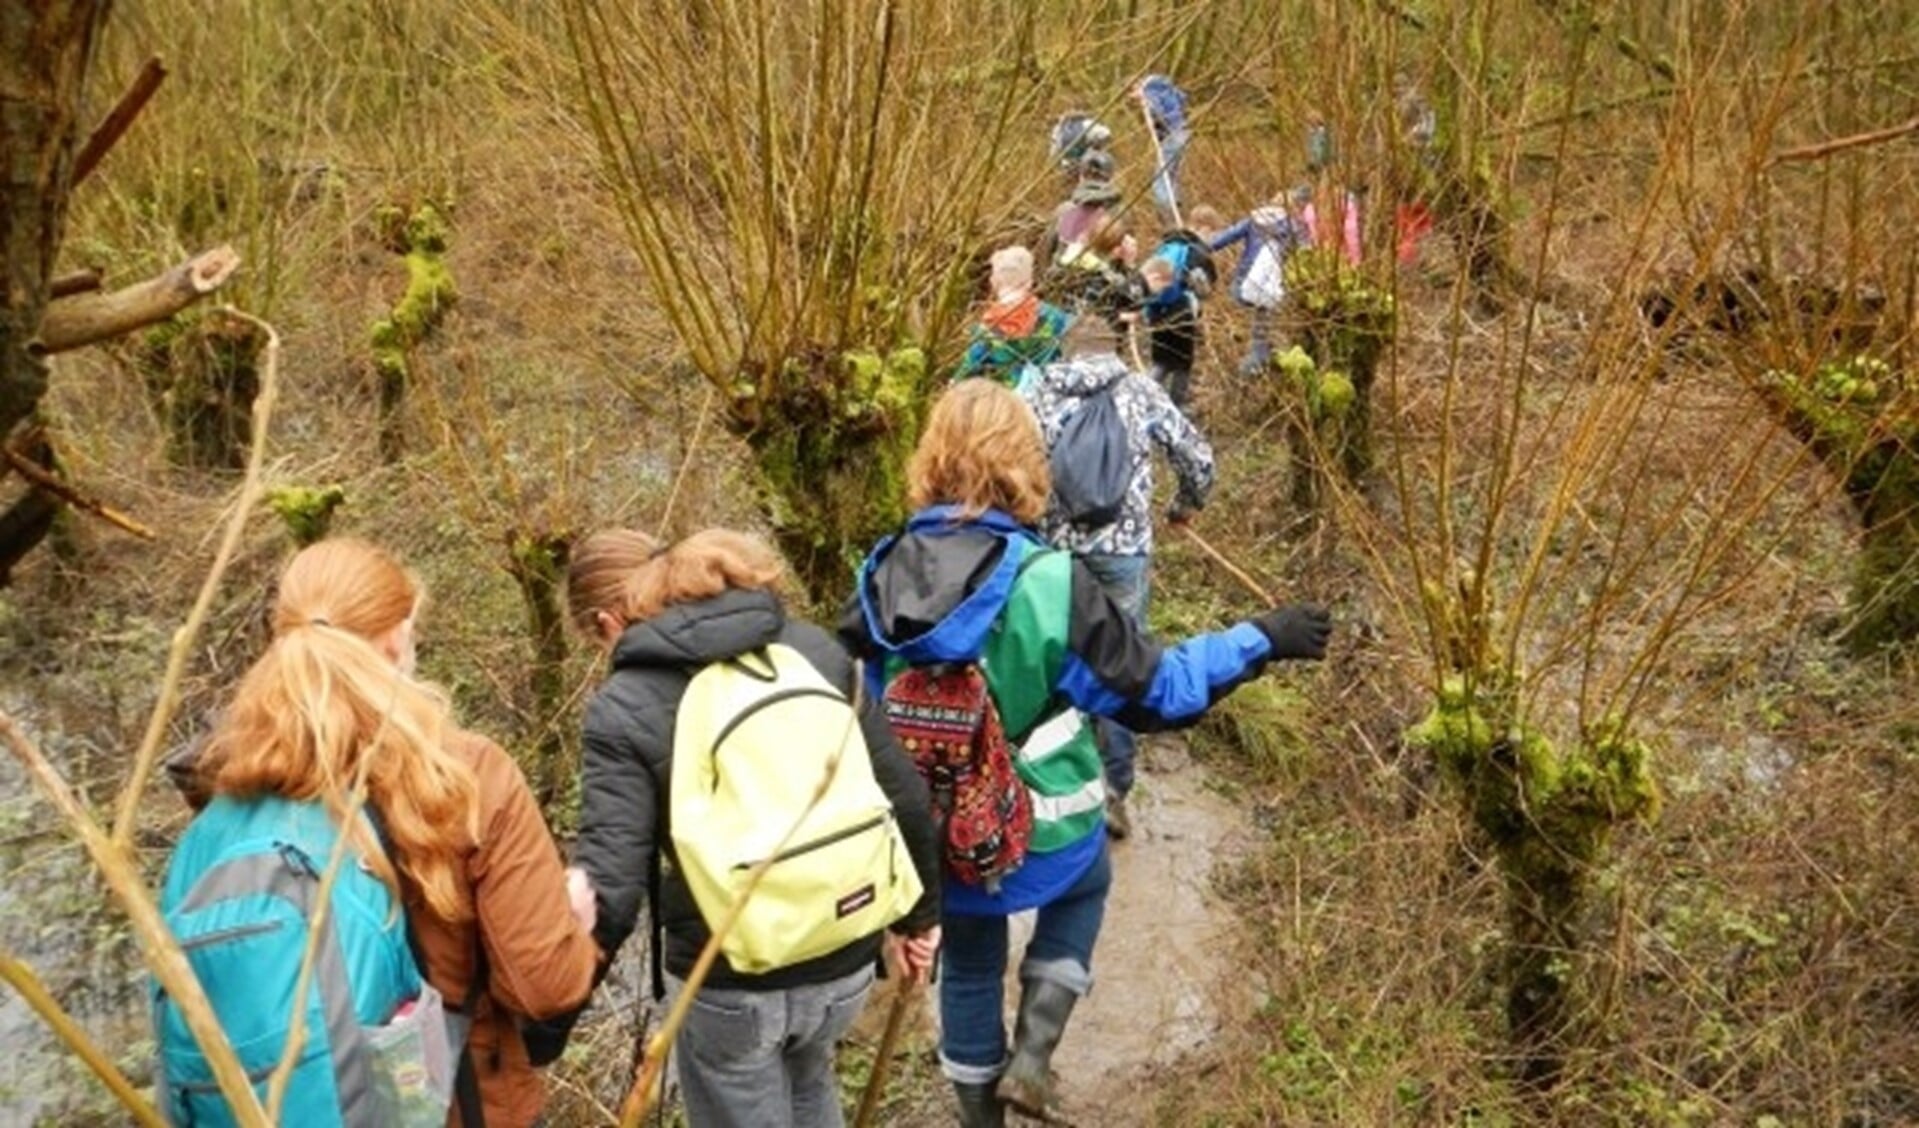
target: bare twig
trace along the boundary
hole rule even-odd
[[[58,1038],[86,1064],[112,1093],[124,1111],[145,1128],[165,1128],[165,1123],[149,1102],[63,1008],[29,967],[6,950],[0,948],[0,979],[10,985],[47,1024]]]
[[[61,480],[9,445],[0,448],[0,457],[12,469],[39,489],[57,497],[70,506],[92,514],[125,531],[146,540],[156,540],[156,533],[149,527],[98,500],[87,497],[71,485]]]
[[[222,287],[239,267],[241,258],[230,246],[220,246],[188,260],[155,277],[111,293],[73,297],[49,304],[39,332],[38,346],[50,355],[113,339],[167,318]]]
[[[135,756],[113,831],[113,841],[123,848],[130,842],[142,794],[178,701],[186,664],[197,636],[210,613],[212,602],[261,494],[266,443],[278,389],[280,336],[269,322],[230,308],[225,312],[255,325],[267,334],[259,393],[253,409],[251,446],[245,473],[216,554],[186,621],[174,634],[158,696],[143,741]]]
[[[158,55],[149,58],[113,108],[89,136],[75,158],[69,187],[76,187],[85,180],[124,134],[155,92],[168,73]]]
[[[127,849],[113,840],[81,805],[65,780],[6,712],[0,710],[0,736],[83,845],[107,885],[127,913],[147,967],[181,1011],[238,1123],[246,1128],[270,1128],[270,1124],[186,956],[175,941]]]
[[[697,455],[704,431],[718,391],[718,385],[708,382],[694,430],[682,462],[656,527],[660,536],[665,537],[689,470]]]
[[[1772,156],[1770,163],[1816,160],[1840,152],[1889,142],[1911,134],[1919,133],[1919,115],[1905,122],[1879,130],[1856,134],[1782,151]]]
[[[1250,593],[1260,598],[1270,607],[1279,601],[1261,584],[1212,545],[1189,524],[1181,524],[1176,526],[1198,547],[1210,558],[1224,569]]]

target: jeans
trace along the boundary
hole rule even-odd
[[[1189,140],[1189,134],[1184,130],[1178,130],[1159,139],[1160,164],[1155,172],[1152,189],[1155,200],[1163,212],[1170,216],[1177,208],[1179,170],[1184,150]]]
[[[1146,616],[1149,599],[1150,557],[1145,555],[1085,554],[1079,559],[1100,581],[1106,591],[1141,632],[1146,631]],[[1136,740],[1132,732],[1110,718],[1096,718],[1096,732],[1108,791],[1122,799],[1129,794],[1135,780]]]
[[[1253,305],[1251,308],[1249,347],[1247,355],[1240,362],[1240,375],[1255,378],[1263,373],[1272,354],[1272,325],[1275,311]]]
[[[840,1128],[844,1123],[833,1066],[836,1045],[864,1007],[875,972],[869,967],[824,984],[769,991],[703,988],[695,997],[675,1046],[687,1124],[692,1128]],[[669,1004],[685,986],[681,980],[669,977]]]
[[[1190,406],[1191,368],[1175,368],[1161,364],[1154,364],[1153,375],[1166,391],[1175,406],[1185,413]]]
[[[1004,1010],[1004,978],[1009,955],[1008,917],[1002,916],[944,916],[940,992],[942,1034],[941,1055],[943,1071],[949,1079],[962,1084],[988,1084],[1003,1072],[1008,1055]],[[1038,909],[1035,929],[1019,968],[1021,982],[1047,979],[1083,996],[1092,986],[1091,962],[1111,882],[1110,856],[1102,840],[1098,858],[1060,898]]]

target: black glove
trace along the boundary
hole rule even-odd
[[[1309,604],[1296,604],[1270,611],[1252,620],[1270,641],[1273,659],[1321,660],[1324,656],[1328,639],[1332,631],[1331,614],[1326,608]]]

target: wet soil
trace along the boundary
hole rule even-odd
[[[1123,1128],[1154,1123],[1154,1095],[1166,1071],[1209,1042],[1230,1012],[1250,1005],[1251,985],[1235,974],[1239,924],[1225,900],[1213,891],[1215,873],[1247,856],[1255,836],[1247,813],[1212,789],[1209,772],[1191,760],[1182,741],[1161,736],[1143,743],[1140,779],[1131,799],[1134,835],[1113,845],[1114,881],[1095,957],[1095,988],[1077,1008],[1055,1060],[1065,1121],[1080,1128]],[[918,1007],[901,1045],[925,1083],[889,1107],[883,1123],[913,1126],[955,1123],[948,1087],[938,1075],[936,1008],[930,1001]],[[883,985],[856,1029],[855,1040],[877,1042],[892,996]],[[1014,919],[1012,968],[1031,929],[1030,913]],[[1008,1030],[1019,987],[1008,970]]]

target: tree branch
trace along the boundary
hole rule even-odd
[[[1772,156],[1771,163],[1812,160],[1822,158],[1837,152],[1879,144],[1898,139],[1909,134],[1919,133],[1919,116],[1903,123],[1883,129],[1834,139],[1819,143],[1782,151]]]
[[[99,290],[102,285],[102,275],[98,269],[90,267],[54,278],[49,285],[49,300],[58,299]]]
[[[38,344],[45,354],[59,353],[108,340],[164,320],[221,287],[239,267],[241,257],[228,245],[200,254],[154,278],[107,294],[73,297],[49,304],[40,328]]]
[[[146,63],[112,109],[90,135],[75,158],[68,191],[82,183],[124,134],[168,74],[159,56],[152,56]]]
[[[92,514],[129,533],[149,541],[156,539],[156,533],[151,528],[99,501],[82,495],[77,489],[37,464],[13,446],[0,447],[0,460],[38,489],[53,495],[73,507]]]

